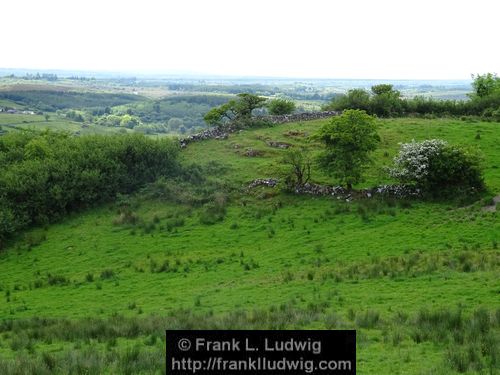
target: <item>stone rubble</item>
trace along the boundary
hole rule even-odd
[[[262,151],[257,150],[250,148],[249,148],[245,151],[244,155],[248,157],[252,157],[261,156],[263,154]]]
[[[319,196],[330,196],[345,200],[349,202],[356,198],[371,198],[376,195],[383,196],[388,196],[396,198],[404,198],[419,197],[422,192],[418,189],[408,185],[383,185],[368,189],[365,189],[349,191],[341,186],[329,186],[310,183],[295,187],[295,193],[300,194],[309,194]],[[276,187],[278,183],[277,179],[270,178],[268,179],[257,179],[251,182],[248,187],[249,189],[259,186]]]
[[[291,147],[292,145],[288,143],[284,142],[274,141],[270,141],[266,142],[268,146],[276,148],[287,149]]]
[[[342,114],[338,111],[319,111],[317,112],[307,112],[285,115],[264,116],[260,118],[267,120],[272,124],[279,124],[291,122],[307,121],[311,120],[320,119],[335,116]]]
[[[227,139],[229,134],[235,132],[237,129],[231,126],[228,126],[223,129],[219,127],[215,127],[207,129],[199,133],[194,134],[179,140],[181,148],[185,148],[189,143],[210,139]]]
[[[250,189],[254,188],[258,186],[265,186],[273,188],[278,185],[279,179],[269,178],[267,179],[257,179],[251,182],[248,187]]]

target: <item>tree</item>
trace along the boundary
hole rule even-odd
[[[388,93],[394,92],[393,87],[393,85],[389,84],[378,84],[380,85],[375,85],[371,87],[371,90],[374,95],[380,95]]]
[[[330,104],[325,107],[325,109],[330,110],[341,111],[347,109],[359,109],[367,111],[370,109],[370,96],[368,92],[363,89],[351,89],[345,94],[336,95],[332,100]]]
[[[395,114],[400,114],[402,110],[402,102],[400,96],[401,95],[399,91],[393,89],[393,85],[387,84],[381,84],[379,85],[372,86],[371,90],[374,95],[371,100],[371,113],[375,114],[379,116],[391,116]]]
[[[286,186],[290,189],[295,187],[300,186],[306,183],[310,180],[311,170],[311,166],[312,162],[310,157],[308,153],[304,150],[295,148],[290,148],[292,149],[287,150],[280,163],[287,167],[284,171],[284,178]]]
[[[222,105],[218,107],[213,108],[205,114],[204,119],[207,124],[211,126],[222,126],[225,122],[229,122],[233,120],[236,116],[235,112],[236,104],[235,100],[230,100],[229,102]]]
[[[472,85],[474,89],[474,94],[481,98],[488,96],[496,92],[500,91],[500,78],[496,74],[489,73],[482,75],[475,75],[477,76],[472,75],[473,81]]]
[[[207,124],[211,126],[222,126],[228,122],[239,121],[247,122],[251,119],[252,111],[263,106],[266,99],[259,96],[247,93],[242,93],[237,95],[237,99],[233,99],[218,107],[213,108],[205,114],[204,119]]]
[[[253,110],[262,107],[266,99],[262,97],[253,94],[245,93],[241,93],[237,95],[239,99],[235,103],[234,109],[236,114],[238,118],[242,118],[247,119],[251,117]]]
[[[127,115],[123,115],[120,121],[120,126],[123,127],[130,129],[133,129],[134,127],[139,125],[140,123],[139,119],[136,117],[126,114]]]
[[[48,114],[44,114],[45,121],[48,122],[50,118],[50,115]]]
[[[320,157],[319,162],[320,167],[333,176],[338,179],[341,184],[345,184],[350,191],[353,185],[362,181],[362,177],[363,171],[371,161],[370,153],[375,150],[380,139],[376,130],[375,119],[362,110],[346,110],[341,116],[333,117],[331,121],[322,127],[316,137],[323,142],[326,149]]]
[[[295,111],[296,107],[295,103],[289,100],[283,99],[273,99],[267,103],[267,107],[270,114],[273,115],[284,115],[293,113]]]

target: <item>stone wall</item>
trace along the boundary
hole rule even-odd
[[[348,202],[354,199],[365,198],[371,198],[375,196],[383,196],[397,198],[407,198],[418,197],[422,194],[420,190],[408,185],[385,185],[377,186],[373,188],[349,191],[340,186],[334,186],[322,185],[311,183],[306,183],[306,184],[295,187],[294,192],[297,194],[307,194],[319,196],[330,196],[339,199],[345,200]],[[278,179],[272,178],[267,179],[257,179],[251,182],[247,187],[250,189],[260,186],[270,187],[273,188],[278,186]]]
[[[342,112],[332,111],[322,111],[318,112],[308,112],[285,115],[266,116],[258,117],[259,120],[267,121],[273,125],[292,122],[306,121],[326,118],[339,115]],[[209,139],[227,139],[228,135],[238,130],[236,126],[228,125],[223,128],[217,127],[210,128],[199,133],[194,134],[181,139],[179,140],[181,148],[186,147],[188,143]]]
[[[339,115],[342,112],[334,111],[321,111],[317,112],[306,112],[287,115],[263,116],[262,119],[268,121],[273,124],[279,124],[291,122],[307,121],[326,118]]]

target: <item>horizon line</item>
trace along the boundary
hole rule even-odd
[[[472,81],[472,73],[469,78],[396,78],[352,77],[329,77],[323,76],[317,77],[297,76],[261,75],[227,74],[187,71],[183,72],[179,71],[143,70],[119,70],[97,69],[61,68],[32,68],[22,67],[18,68],[8,67],[0,67],[0,71],[12,71],[35,72],[41,73],[48,72],[53,72],[80,73],[105,75],[105,74],[117,76],[121,78],[139,78],[134,76],[148,77],[152,78],[162,76],[170,77],[203,78],[220,78],[229,79],[233,78],[246,79],[252,79],[305,80],[352,80],[397,81]]]

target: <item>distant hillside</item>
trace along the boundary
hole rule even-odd
[[[62,87],[54,86],[43,86],[43,88],[33,87],[37,85],[17,86],[12,87],[8,87],[0,89],[0,99],[4,99],[13,101],[19,104],[28,106],[43,111],[54,111],[63,109],[74,108],[82,109],[96,107],[115,106],[138,101],[146,99],[138,95],[113,93],[101,93],[70,91]]]

